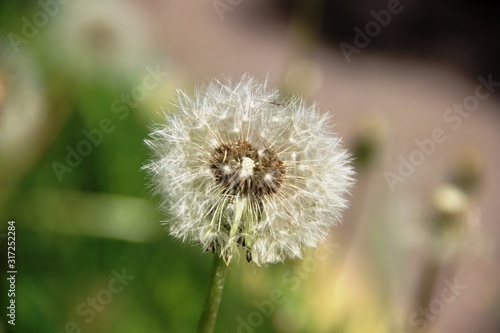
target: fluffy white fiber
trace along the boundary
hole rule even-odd
[[[165,115],[165,124],[155,128],[146,142],[154,153],[154,159],[145,167],[152,176],[156,192],[162,195],[164,208],[172,218],[165,222],[172,236],[213,250],[228,262],[241,248],[245,249],[247,258],[260,265],[282,261],[287,257],[301,257],[304,247],[315,247],[325,238],[330,227],[340,220],[342,211],[347,205],[346,195],[353,183],[353,173],[349,155],[332,129],[331,116],[319,113],[316,105],[307,106],[302,99],[280,100],[277,91],[255,81],[252,77],[244,76],[239,83],[214,81],[196,92],[192,98],[179,91],[177,111]]]

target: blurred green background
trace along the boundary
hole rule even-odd
[[[467,92],[472,92],[478,82],[463,73],[474,70],[444,67],[418,58],[394,57],[390,50],[379,53],[382,43],[362,51],[359,62],[348,66],[342,53],[331,44],[336,28],[321,1],[244,1],[236,5],[217,7],[216,1],[202,4],[196,1],[50,1],[3,1],[0,5],[0,191],[1,303],[0,332],[194,332],[209,278],[211,255],[170,238],[160,222],[169,219],[158,211],[159,198],[153,196],[141,167],[150,156],[143,142],[153,123],[162,121],[162,114],[170,109],[177,87],[190,91],[211,77],[240,76],[247,71],[281,88],[284,94],[297,93],[320,100],[322,110],[334,109],[337,129],[356,158],[357,184],[344,224],[336,228],[320,250],[307,252],[305,259],[263,268],[242,261],[231,263],[215,332],[469,332],[472,326],[480,332],[498,332],[500,321],[498,222],[498,103],[496,96],[481,105],[481,113],[448,139],[415,173],[391,192],[384,174],[398,170],[398,157],[415,151],[414,140],[424,138],[437,126],[442,126],[441,113],[455,101],[461,102]],[[16,326],[10,325],[4,313],[10,299],[7,295],[7,226],[12,219],[16,227]],[[467,288],[450,303],[442,301],[442,292],[456,279]],[[370,6],[360,0],[358,6],[368,12],[388,5],[379,1]],[[337,39],[350,38],[351,24],[339,27]],[[387,27],[386,43],[401,24]],[[129,277],[119,289],[117,274]],[[363,17],[351,25],[362,25],[371,18]],[[335,30],[325,37],[324,25]]]

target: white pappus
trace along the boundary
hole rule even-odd
[[[166,124],[155,127],[146,142],[153,152],[153,158],[144,168],[151,174],[155,191],[163,197],[162,207],[171,217],[166,223],[171,235],[184,241],[192,242],[223,257],[227,264],[243,247],[247,260],[261,265],[301,256],[305,247],[315,247],[324,240],[331,226],[340,221],[341,213],[347,206],[346,196],[354,182],[350,154],[342,147],[340,138],[333,132],[330,114],[320,114],[316,105],[308,106],[299,97],[281,101],[277,91],[268,88],[267,83],[260,83],[246,74],[238,83],[214,81],[196,91],[192,98],[179,90],[176,111],[165,115]]]

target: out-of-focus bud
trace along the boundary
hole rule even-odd
[[[432,234],[432,239],[435,244],[437,252],[441,254],[449,254],[454,252],[459,247],[464,236],[470,226],[471,214],[471,206],[470,197],[462,189],[455,185],[449,183],[438,186],[435,190],[432,197],[432,204],[433,212],[430,221],[431,223],[430,230]]]
[[[461,190],[470,195],[474,192],[479,188],[481,184],[482,178],[481,172],[483,168],[483,163],[480,157],[476,151],[469,150],[465,153],[458,162],[455,169],[452,173],[451,182],[461,189]]]
[[[379,116],[371,116],[366,118],[360,123],[357,135],[352,146],[351,151],[353,152],[356,171],[360,172],[365,171],[373,167],[379,158],[383,149],[384,148],[387,134],[386,122]]]

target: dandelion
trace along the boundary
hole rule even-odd
[[[146,142],[155,154],[154,160],[144,167],[152,174],[156,192],[163,196],[163,206],[172,218],[167,222],[171,235],[184,241],[200,244],[204,249],[213,251],[223,258],[227,265],[242,247],[246,253],[246,259],[260,265],[279,262],[287,258],[301,257],[305,247],[315,247],[325,238],[330,227],[340,220],[341,212],[347,206],[346,194],[354,181],[349,152],[342,148],[340,140],[332,131],[331,116],[327,114],[321,115],[316,105],[307,106],[303,100],[296,98],[286,101],[280,101],[277,90],[268,89],[267,84],[260,84],[250,77],[245,75],[239,83],[213,81],[204,89],[198,90],[192,99],[180,91],[177,112],[165,115],[166,125],[157,127]]]
[[[51,51],[49,55],[59,67],[63,66],[71,73],[77,73],[80,77],[103,77],[103,73],[115,75],[134,74],[137,68],[143,68],[147,63],[147,59],[152,58],[151,50],[152,46],[149,36],[149,26],[146,20],[131,2],[115,0],[104,1],[92,0],[78,0],[70,2],[61,8],[61,13],[54,17],[46,32],[46,43],[59,45]]]
[[[40,139],[47,117],[44,98],[42,92],[37,71],[29,54],[23,51],[15,52],[10,45],[0,39],[0,175],[11,175],[0,179],[1,186],[11,182],[17,177],[13,175],[20,175],[30,164],[37,160],[37,154],[41,154],[40,145]]]
[[[259,265],[278,262],[288,258],[301,257],[304,248],[317,246],[326,236],[331,225],[340,220],[340,214],[347,204],[345,196],[353,182],[349,153],[340,146],[340,140],[332,131],[329,114],[320,115],[315,105],[308,108],[300,98],[280,102],[277,91],[268,89],[266,84],[259,84],[251,77],[245,75],[239,83],[213,81],[204,89],[198,90],[193,99],[179,91],[177,112],[165,115],[167,124],[156,128],[146,142],[155,154],[154,160],[144,167],[152,174],[156,192],[163,196],[163,207],[172,218],[167,222],[171,235],[182,240],[200,244],[203,248],[214,252],[213,269],[205,302],[198,324],[198,332],[209,333],[213,331],[229,262],[243,248],[246,252],[246,259]]]

